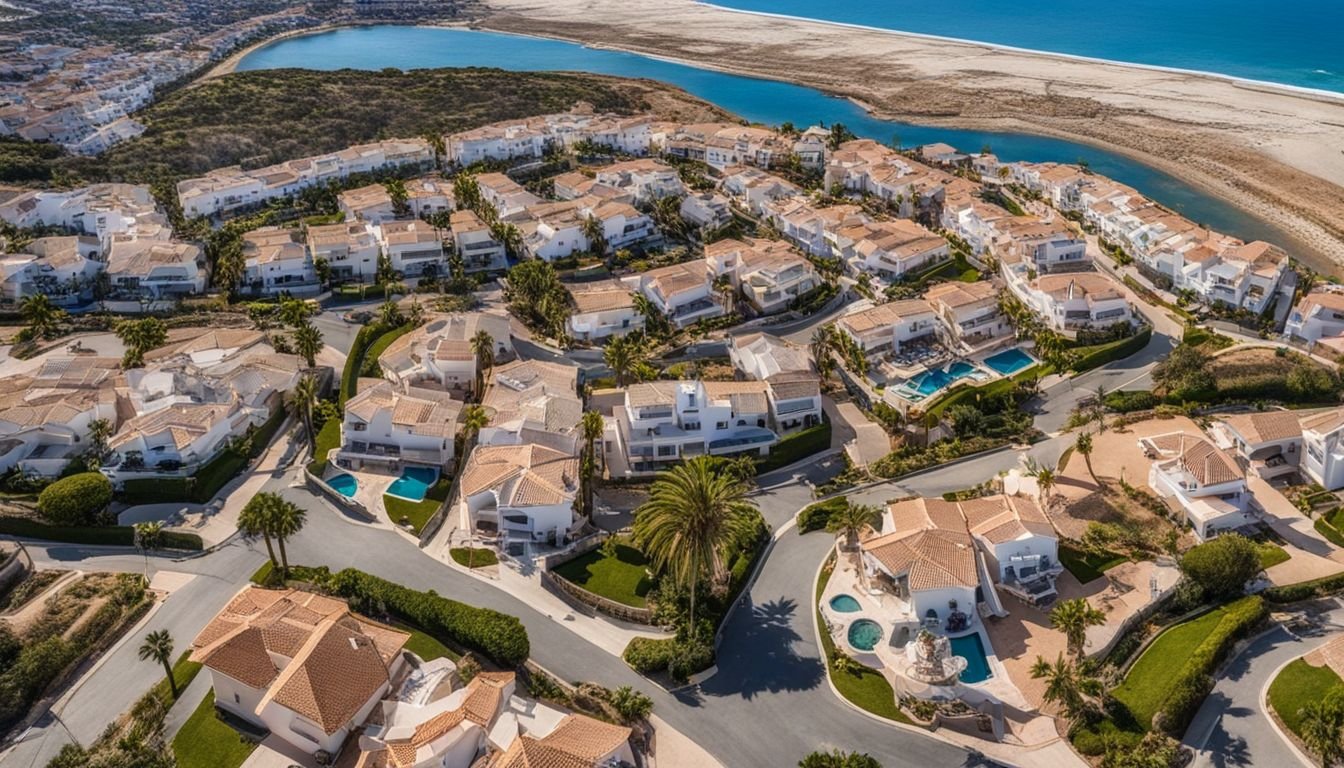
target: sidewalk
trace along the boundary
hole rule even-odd
[[[1332,544],[1315,530],[1313,522],[1303,514],[1276,489],[1263,479],[1249,474],[1246,485],[1264,513],[1264,519],[1278,535],[1285,540],[1284,549],[1290,554],[1290,560],[1269,568],[1266,574],[1273,584],[1289,584],[1329,576],[1344,570],[1344,552]]]

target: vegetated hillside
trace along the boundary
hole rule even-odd
[[[0,153],[0,182],[76,183],[108,180],[146,182],[199,175],[213,168],[235,164],[256,167],[385,138],[421,136],[463,130],[498,121],[567,110],[584,101],[597,110],[628,114],[651,110],[669,120],[733,119],[717,107],[663,83],[575,73],[532,73],[480,68],[459,69],[318,71],[290,69],[235,73],[180,90],[135,116],[148,126],[144,135],[116,146],[100,157],[19,158],[25,148],[8,145],[10,163]],[[34,173],[34,163],[51,170],[48,174]]]

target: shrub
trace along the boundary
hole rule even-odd
[[[1268,601],[1272,603],[1288,603],[1318,597],[1328,596],[1344,589],[1344,572],[1314,580],[1287,585],[1273,587],[1264,591],[1262,595]]]
[[[332,578],[333,591],[367,611],[378,606],[422,629],[431,636],[480,652],[503,666],[514,667],[526,660],[530,652],[530,644],[526,629],[518,618],[489,609],[475,607],[439,596],[432,591],[420,592],[347,567]]]
[[[846,497],[841,496],[834,499],[812,504],[800,511],[797,516],[797,524],[800,535],[825,528],[834,514],[846,508],[848,504]]]
[[[609,693],[609,702],[624,721],[628,723],[646,718],[652,713],[653,703],[649,697],[635,690],[629,686],[623,686]]]
[[[48,521],[54,524],[68,526],[88,525],[94,523],[96,515],[109,505],[113,494],[111,482],[99,472],[85,472],[57,480],[42,491],[38,500],[38,512]]]
[[[635,637],[629,643],[623,653],[622,657],[633,669],[641,674],[650,675],[667,669],[674,652],[675,640],[671,638],[663,639],[640,637]]]
[[[1111,410],[1120,413],[1125,413],[1155,408],[1159,402],[1159,398],[1150,391],[1146,390],[1118,390],[1107,394],[1104,399],[1105,406]]]
[[[1214,599],[1229,598],[1242,593],[1245,585],[1261,570],[1258,553],[1254,542],[1238,534],[1226,534],[1193,548],[1183,556],[1180,564],[1182,572],[1203,588],[1206,595]]]
[[[134,542],[134,529],[129,526],[108,526],[102,527],[80,526],[49,526],[38,521],[26,518],[0,516],[0,534],[39,539],[91,545],[114,546],[132,546]]]
[[[1259,627],[1269,613],[1264,600],[1258,596],[1248,596],[1228,605],[1225,614],[1216,626],[1192,652],[1174,681],[1163,703],[1156,719],[1163,730],[1178,736],[1183,733],[1213,687],[1212,674],[1225,659],[1235,643]]]

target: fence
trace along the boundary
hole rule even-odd
[[[586,615],[591,615],[596,611],[618,619],[640,624],[648,625],[653,623],[653,613],[650,609],[626,605],[595,594],[553,573],[551,569],[596,550],[612,533],[600,531],[576,542],[564,551],[545,556],[539,560],[541,581],[544,585]]]
[[[340,493],[305,468],[305,481],[308,489],[323,496],[339,507],[352,511],[370,520],[374,520],[376,516],[361,503]]]

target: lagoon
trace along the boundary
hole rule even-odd
[[[656,79],[676,86],[749,120],[773,126],[788,121],[798,125],[841,122],[860,136],[890,143],[895,136],[906,146],[942,141],[972,152],[988,146],[1002,159],[1065,162],[1086,161],[1092,170],[1126,184],[1199,223],[1243,238],[1284,242],[1288,239],[1271,225],[1252,218],[1225,201],[1202,192],[1176,178],[1118,154],[1075,142],[1023,134],[935,127],[878,119],[848,100],[789,83],[733,75],[623,52],[593,49],[562,41],[461,29],[394,25],[381,25],[338,29],[280,40],[247,53],[236,66],[237,71],[283,68],[379,70],[385,68],[491,67],[519,71],[583,71],[616,76]]]

